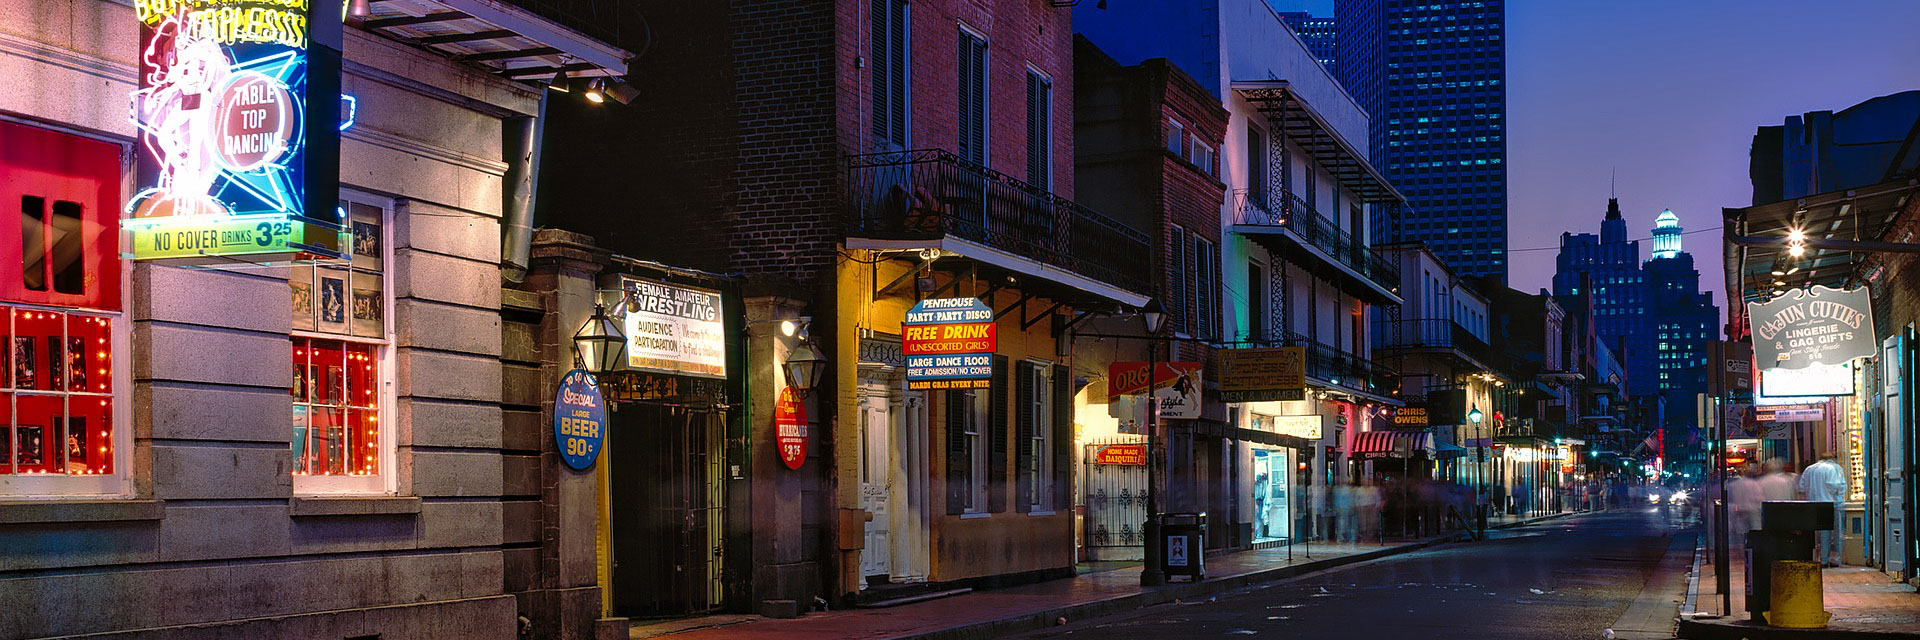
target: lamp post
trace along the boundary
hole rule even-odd
[[[1476,503],[1488,493],[1488,474],[1486,451],[1484,434],[1481,427],[1485,415],[1474,404],[1467,416],[1474,429],[1476,457],[1478,461],[1475,475]],[[1483,524],[1490,504],[1490,499],[1487,505],[1476,504],[1476,509]],[[1481,527],[1484,533],[1484,523]]]
[[[1165,313],[1157,299],[1148,302],[1141,312],[1148,336],[1149,364],[1146,380],[1147,407],[1146,428],[1148,437],[1146,451],[1148,481],[1146,503],[1146,520],[1143,525],[1144,543],[1143,554],[1144,566],[1140,578],[1142,586],[1158,586],[1167,583],[1161,560],[1161,548],[1164,542],[1160,537],[1157,503],[1157,469],[1159,462],[1157,439],[1159,420],[1155,385],[1158,363],[1157,356],[1158,336],[1164,327]]]
[[[623,359],[626,341],[617,324],[607,315],[604,304],[596,304],[594,312],[573,337],[576,360],[580,368],[595,376],[619,369]]]

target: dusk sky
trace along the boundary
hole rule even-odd
[[[1509,156],[1510,276],[1512,286],[1527,292],[1549,287],[1561,231],[1597,233],[1609,192],[1609,172],[1618,169],[1617,190],[1632,238],[1648,238],[1654,219],[1664,207],[1673,209],[1689,233],[1683,242],[1702,272],[1702,283],[1725,313],[1719,231],[1720,207],[1749,206],[1748,149],[1756,126],[1781,124],[1788,115],[1844,108],[1873,97],[1920,88],[1919,0],[1618,0],[1598,2],[1511,0],[1507,3]],[[1300,7],[1319,15],[1332,15],[1333,0],[1273,0],[1276,8]]]

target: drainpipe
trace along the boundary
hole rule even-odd
[[[542,89],[536,114],[531,117],[517,117],[509,120],[504,143],[509,166],[506,176],[506,199],[502,224],[502,277],[507,284],[515,284],[523,281],[528,272],[533,217],[549,92]]]

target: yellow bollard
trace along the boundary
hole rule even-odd
[[[1822,567],[1819,563],[1783,560],[1774,562],[1771,573],[1770,602],[1772,610],[1765,614],[1767,622],[1773,626],[1785,628],[1814,629],[1825,628],[1831,616],[1823,607]]]

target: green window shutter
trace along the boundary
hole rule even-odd
[[[996,355],[993,360],[993,376],[991,382],[988,433],[988,476],[986,483],[988,494],[988,511],[996,513],[1006,511],[1007,493],[1008,455],[1010,430],[1009,419],[1009,357]]]
[[[1033,438],[1036,426],[1032,410],[1038,390],[1032,384],[1039,367],[1031,363],[1021,362],[1018,367],[1015,383],[1015,436],[1018,453],[1015,462],[1016,489],[1015,498],[1015,511],[1022,513],[1029,512],[1032,502],[1029,498],[1033,493],[1032,473],[1035,467],[1034,463]]]
[[[964,513],[969,489],[966,477],[971,464],[965,432],[966,414],[970,410],[965,391],[949,390],[940,392],[945,398],[944,409],[947,438],[946,465],[947,488],[946,513],[952,515]]]
[[[1070,513],[1073,503],[1073,453],[1076,448],[1074,444],[1073,409],[1074,384],[1069,366],[1055,365],[1053,369],[1053,388],[1049,391],[1054,393],[1052,436],[1051,441],[1053,461],[1053,509],[1057,512]]]

